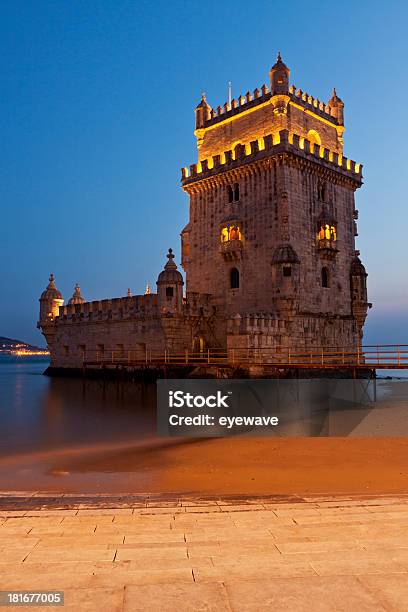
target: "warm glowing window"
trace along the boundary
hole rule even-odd
[[[232,225],[230,226],[226,226],[222,228],[221,233],[221,242],[226,242],[236,240],[242,240],[242,236],[240,227],[237,225]]]
[[[318,239],[321,240],[328,240],[335,241],[337,240],[337,236],[336,227],[333,225],[326,224],[321,226],[318,235]]]

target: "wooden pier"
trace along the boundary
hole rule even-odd
[[[378,369],[390,370],[399,369],[408,369],[408,345],[371,345],[355,350],[336,347],[320,347],[293,349],[285,347],[277,347],[259,350],[255,348],[245,349],[233,349],[227,352],[216,349],[209,349],[198,352],[185,351],[181,353],[166,351],[157,354],[146,349],[145,356],[140,356],[140,350],[119,351],[85,352],[83,360],[83,370],[141,369],[150,370],[168,368],[222,368],[228,370],[247,370],[262,368],[266,371],[274,369],[279,370],[349,370],[355,373],[362,370],[374,372]]]

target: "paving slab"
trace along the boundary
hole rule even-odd
[[[233,498],[229,500],[175,499],[164,501],[146,498],[138,507],[131,506],[124,498],[117,498],[118,507],[104,497],[83,497],[79,508],[47,506],[41,496],[36,497],[44,509],[7,510],[7,517],[0,521],[0,589],[64,589],[67,610],[157,610],[161,612],[176,610],[228,610],[234,612],[243,610],[350,611],[408,610],[408,496],[356,498],[347,497],[311,499],[307,501]],[[49,495],[55,505],[61,498]]]
[[[161,609],[170,612],[231,612],[228,597],[225,586],[221,583],[207,584],[200,584],[196,583],[188,584],[161,584],[162,592],[166,594],[162,603],[158,597],[157,588],[148,585],[142,586],[125,586],[124,608],[124,612],[156,612]]]
[[[247,612],[265,610],[272,610],[276,612],[286,612],[290,611],[303,612],[350,612],[356,610],[360,612],[383,612],[388,609],[382,606],[378,597],[371,592],[354,577],[346,578],[325,578],[309,576],[307,578],[299,577],[277,579],[272,577],[269,581],[256,580],[252,581],[226,581],[226,588],[233,612]]]

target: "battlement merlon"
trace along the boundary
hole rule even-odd
[[[244,96],[240,95],[237,99],[232,99],[231,103],[227,102],[223,105],[212,109],[208,104],[208,116],[204,115],[202,123],[197,128],[195,133],[209,128],[231,119],[243,113],[257,110],[260,106],[268,104],[273,106],[272,94],[267,86],[263,85],[260,90],[257,87],[252,94],[248,91]],[[344,125],[340,121],[334,107],[316,98],[296,87],[291,85],[287,94],[291,103],[301,106],[304,109],[327,121],[335,127]]]
[[[290,153],[309,161],[316,162],[340,174],[356,183],[356,188],[362,185],[362,165],[322,146],[317,145],[309,140],[286,130],[282,130],[277,133],[268,135],[245,144],[239,144],[233,149],[191,165],[189,169],[182,167],[182,185],[185,190],[191,185],[197,182],[246,165],[283,153]]]
[[[253,95],[249,92],[227,102],[222,106],[212,108],[203,93],[202,99],[195,109],[196,117],[195,135],[197,139],[198,162],[234,147],[238,143],[245,143],[271,133],[276,133],[283,129],[296,133],[338,153],[343,155],[344,113],[344,104],[334,89],[330,100],[326,103],[289,84],[290,71],[278,54],[277,60],[270,70],[270,84],[255,89]]]

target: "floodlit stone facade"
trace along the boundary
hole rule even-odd
[[[364,323],[368,307],[365,269],[355,248],[357,212],[353,193],[362,185],[362,166],[343,156],[344,105],[335,90],[327,105],[289,84],[289,70],[279,56],[270,73],[270,84],[213,109],[204,96],[195,111],[198,162],[182,170],[182,186],[190,200],[189,222],[182,232],[182,266],[185,272],[186,292],[183,296],[184,281],[169,251],[167,264],[157,279],[157,293],[90,302],[83,301],[78,285],[67,306],[63,306],[53,278],[42,296],[39,323],[50,347],[53,366],[77,367],[87,355],[107,356],[113,353],[138,359],[161,353],[203,352],[208,349],[237,354],[241,352],[270,355],[289,348],[294,351],[319,347],[354,350],[361,346]]]

